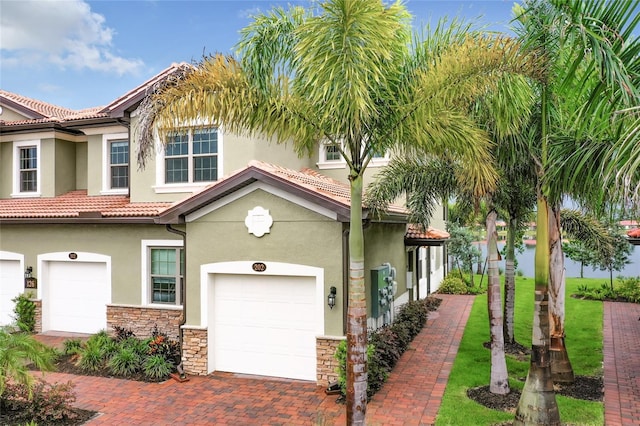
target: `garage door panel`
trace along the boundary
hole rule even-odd
[[[14,320],[14,308],[15,304],[12,299],[16,298],[24,289],[23,276],[20,265],[20,261],[16,260],[0,260],[0,325],[6,325],[11,324]]]
[[[47,300],[42,302],[47,304],[50,330],[86,333],[94,333],[106,328],[106,305],[109,301],[109,283],[106,263],[98,262],[60,262],[50,261],[49,266],[49,288],[47,294]]]
[[[214,288],[214,306],[212,330],[213,334],[212,340],[214,355],[215,370],[311,380],[315,380],[316,358],[315,325],[314,321],[315,303],[315,278],[309,277],[246,276],[225,275],[216,277]]]

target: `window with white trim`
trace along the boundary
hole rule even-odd
[[[343,168],[346,166],[346,162],[339,151],[340,145],[336,143],[319,143],[319,160],[317,164],[319,169],[334,169]],[[388,152],[374,152],[369,163],[369,166],[374,167],[380,167],[388,164],[390,158]]]
[[[169,135],[166,142],[164,157],[164,184],[209,182],[217,180],[218,176],[218,128],[203,128],[201,129],[191,129],[177,132]]]
[[[126,133],[117,133],[115,134],[107,134],[103,135],[102,146],[102,154],[103,158],[102,165],[102,175],[101,194],[127,194],[129,186],[130,164],[130,150],[129,135]]]
[[[127,139],[122,140],[115,140],[109,141],[109,172],[110,178],[109,180],[111,189],[117,189],[128,188],[129,182],[129,143]]]
[[[182,248],[166,247],[149,247],[149,270],[150,296],[149,303],[156,304],[181,304],[180,285],[183,279],[184,273],[184,252]]]
[[[14,143],[13,153],[14,157],[13,166],[14,173],[13,190],[12,196],[16,197],[27,196],[39,196],[41,191],[40,184],[40,141],[24,141]]]

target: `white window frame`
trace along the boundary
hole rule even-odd
[[[165,183],[165,148],[158,138],[156,146],[156,184],[153,188],[155,192],[159,194],[168,193],[194,192],[199,190],[215,181],[193,182],[193,165],[192,161],[194,157],[192,153],[193,145],[193,131],[197,128],[191,127],[184,127],[178,131],[185,130],[189,132],[189,178],[190,182],[170,183]],[[217,172],[216,181],[221,179],[224,175],[223,172],[223,132],[220,126],[217,126],[217,143],[218,147],[217,156]],[[216,128],[216,126],[207,126],[204,127]]]
[[[180,283],[176,283],[176,296],[180,303],[153,303],[151,300],[151,269],[150,248],[180,248],[184,249],[182,240],[142,240],[141,245],[141,281],[142,285],[141,294],[141,305],[144,306],[168,308],[177,307],[181,308],[185,295],[181,294],[180,289]],[[187,266],[185,265],[185,271]]]
[[[114,134],[107,134],[102,136],[102,190],[100,191],[101,195],[124,195],[128,194],[129,188],[131,185],[131,145],[129,142],[129,161],[128,165],[129,169],[129,185],[125,188],[111,188],[111,172],[110,149],[111,142],[123,140],[125,139],[129,141],[129,137],[128,133],[118,133]]]
[[[327,146],[334,145],[333,143],[324,143],[320,142],[319,145],[319,149],[318,156],[319,160],[317,164],[316,164],[319,169],[341,169],[346,167],[346,162],[342,156],[339,160],[327,160],[326,157],[327,152],[326,149]],[[370,167],[382,167],[388,165],[390,158],[390,154],[387,150],[384,156],[380,157],[371,158],[368,165]],[[344,146],[342,143],[341,146],[344,150]]]
[[[341,169],[346,167],[346,162],[342,156],[337,160],[326,160],[326,156],[327,152],[327,146],[335,145],[332,143],[327,143],[319,142],[319,154],[317,166],[320,169]],[[340,144],[342,148],[344,148],[343,144]]]
[[[40,140],[32,140],[28,141],[13,142],[13,190],[11,197],[17,198],[24,197],[40,197],[42,192],[42,186],[41,171],[42,167],[41,142]],[[20,149],[29,147],[36,147],[36,160],[37,164],[36,175],[36,181],[37,191],[22,192],[20,188]]]

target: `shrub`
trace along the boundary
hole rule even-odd
[[[82,343],[81,339],[75,338],[71,339],[66,339],[63,343],[63,353],[66,355],[73,355],[78,354],[81,352],[82,348]]]
[[[2,404],[11,410],[20,412],[21,421],[22,420],[45,424],[60,423],[76,419],[77,415],[72,406],[76,399],[73,389],[75,385],[70,381],[64,384],[49,384],[39,378],[30,396],[28,387],[21,384],[12,384],[8,386],[6,397],[3,396]]]
[[[35,303],[31,301],[28,294],[21,294],[11,300],[15,303],[14,311],[15,313],[15,318],[19,329],[24,332],[33,333],[35,329]]]
[[[435,310],[440,302],[433,298],[429,298],[425,300],[408,302],[399,309],[392,324],[369,333],[369,343],[367,349],[367,366],[368,372],[367,395],[369,399],[382,387],[390,372],[395,366],[398,360],[413,339],[420,331],[426,322],[429,310]],[[338,382],[344,396],[346,390],[346,356],[347,346],[346,341],[342,341],[336,349],[335,358],[338,362]]]
[[[93,335],[85,344],[79,352],[79,357],[75,364],[85,371],[96,371],[103,367],[105,362],[103,347],[104,343],[97,339],[92,340]]]
[[[631,277],[625,278],[620,276],[618,279],[617,291],[618,295],[626,299],[627,301],[635,303],[640,303],[640,277]]]
[[[463,282],[459,277],[454,275],[450,273],[450,274],[445,277],[441,283],[438,292],[445,294],[467,294],[469,289],[468,285]]]
[[[425,305],[420,301],[410,301],[403,305],[402,307],[396,315],[394,322],[397,323],[406,323],[410,336],[411,340],[418,334],[423,327],[427,319],[428,313]]]
[[[176,365],[180,363],[181,357],[179,343],[168,338],[166,334],[158,331],[157,326],[155,326],[152,335],[151,339],[148,345],[148,355],[161,355],[168,361]]]
[[[113,327],[115,335],[115,340],[119,342],[132,337],[135,337],[135,333],[130,329],[129,329],[115,325]]]
[[[140,371],[141,365],[141,357],[135,350],[133,347],[123,346],[110,358],[107,365],[113,374],[123,376],[130,376]]]
[[[162,355],[152,355],[145,358],[143,369],[144,373],[147,378],[156,380],[161,379],[168,377],[173,369],[173,364],[169,361],[165,359]]]
[[[396,333],[388,325],[372,332],[369,337],[370,342],[375,348],[379,364],[390,372],[394,367],[402,354]]]

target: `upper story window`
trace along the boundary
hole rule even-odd
[[[319,169],[334,169],[343,168],[346,166],[346,162],[340,153],[339,144],[333,143],[319,143],[319,161],[317,165]],[[372,156],[368,166],[377,167],[387,165],[389,161],[389,152],[375,152]]]
[[[37,169],[38,171],[37,149],[34,145],[29,147],[24,147],[19,149],[20,154],[20,158],[19,162],[20,166],[19,176],[20,186],[20,192],[36,192],[38,188]]]
[[[25,141],[14,143],[14,167],[13,190],[12,197],[39,196],[41,191],[40,184],[40,141]]]
[[[124,188],[128,188],[129,184],[128,182],[129,178],[129,145],[128,140],[115,140],[109,142],[110,172],[110,189]]]
[[[158,185],[164,185],[164,191],[186,191],[198,186],[217,180],[221,173],[219,162],[220,158],[220,134],[218,128],[194,128],[180,131],[170,134],[167,138],[164,150],[158,164],[162,170],[157,173]]]
[[[103,135],[103,139],[102,152],[103,156],[102,169],[102,187],[101,194],[127,194],[129,186],[130,156],[129,134],[125,133],[118,133],[116,134],[107,134]]]

